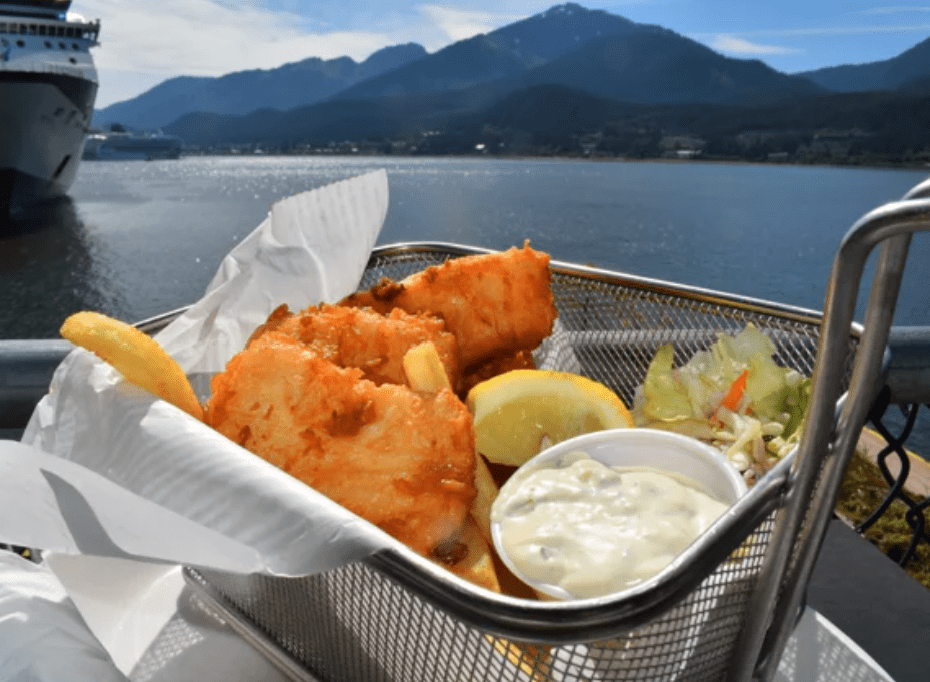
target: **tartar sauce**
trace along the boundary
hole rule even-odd
[[[502,488],[492,510],[492,522],[500,524],[499,537],[511,561],[525,576],[542,584],[556,585],[575,598],[602,596],[623,590],[658,573],[723,513],[727,506],[701,491],[696,483],[688,479],[650,468],[607,467],[579,450],[562,457],[547,468],[517,472]]]

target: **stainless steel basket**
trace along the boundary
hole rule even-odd
[[[777,362],[814,377],[814,394],[801,447],[762,478],[725,516],[662,573],[620,597],[559,603],[530,601],[492,594],[468,584],[412,552],[387,551],[331,572],[301,579],[186,571],[187,580],[236,628],[295,679],[346,680],[593,680],[682,681],[769,678],[796,616],[841,475],[857,437],[881,369],[881,360],[907,247],[902,232],[928,228],[927,201],[912,198],[860,220],[840,250],[824,314],[746,298],[553,261],[553,288],[559,316],[555,331],[535,353],[540,367],[573,371],[602,381],[629,403],[657,348],[673,342],[678,363],[709,346],[721,332],[736,333],[751,321],[777,344]],[[484,250],[446,244],[405,244],[377,248],[360,286],[367,288],[384,276],[399,279],[426,266]],[[864,258],[876,242],[875,231],[890,238],[875,275],[881,301],[867,312],[865,330],[851,322]]]

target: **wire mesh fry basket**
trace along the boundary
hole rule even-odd
[[[630,404],[658,347],[672,342],[677,366],[714,343],[721,332],[735,334],[751,322],[775,342],[777,363],[814,377],[814,393],[801,446],[765,475],[720,520],[661,573],[619,596],[567,602],[538,602],[493,594],[468,584],[411,551],[385,551],[330,572],[301,579],[186,570],[186,577],[206,602],[296,680],[502,680],[574,682],[584,680],[683,681],[769,679],[796,616],[848,456],[854,446],[878,378],[910,231],[930,229],[930,204],[916,188],[906,200],[875,209],[852,228],[838,254],[824,315],[783,305],[553,261],[552,285],[559,316],[554,332],[534,354],[538,367],[579,373],[606,384]],[[373,253],[360,288],[369,288],[382,277],[397,279],[448,259],[487,251],[457,245],[416,243],[380,247]],[[887,239],[873,287],[873,301],[862,327],[853,323],[852,317],[865,256],[882,239]]]

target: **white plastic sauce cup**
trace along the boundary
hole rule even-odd
[[[632,467],[646,467],[690,479],[712,497],[727,505],[731,505],[747,491],[746,483],[739,471],[717,448],[691,437],[667,431],[642,428],[623,428],[590,433],[561,442],[545,450],[521,466],[518,471],[522,473],[545,468],[554,468],[561,457],[571,452],[580,451],[607,466]],[[497,515],[493,510],[491,530],[495,548],[504,563],[515,575],[533,588],[544,598],[567,599],[572,597],[558,586],[540,583],[524,575],[509,557],[501,535],[501,524],[493,520]],[[511,484],[518,485],[521,477],[516,475],[504,485],[502,492]],[[497,500],[503,500],[503,493]]]

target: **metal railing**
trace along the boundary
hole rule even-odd
[[[868,418],[875,431],[882,436],[886,444],[875,457],[877,467],[888,488],[885,497],[869,516],[854,527],[857,532],[864,534],[888,513],[896,500],[906,507],[904,518],[911,530],[911,537],[907,547],[899,556],[888,554],[904,568],[912,561],[921,542],[930,543],[930,532],[926,525],[925,510],[930,509],[930,495],[918,498],[906,488],[912,470],[911,459],[905,447],[908,439],[912,434],[922,407],[930,407],[930,328],[922,327],[893,328],[889,338],[891,353],[888,372],[883,389],[879,393],[870,410]],[[899,409],[901,418],[893,421],[903,421],[897,434],[893,433],[889,411],[893,405]],[[893,467],[889,465],[889,460],[897,464]],[[928,453],[917,453],[926,457]]]

